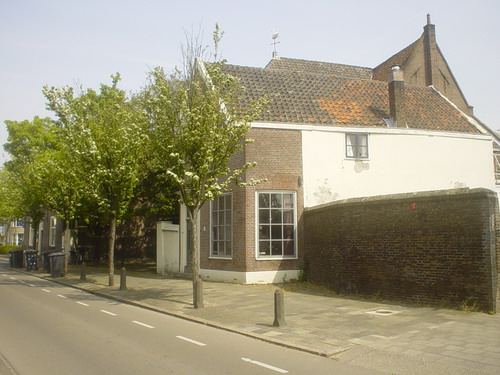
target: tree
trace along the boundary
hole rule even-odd
[[[242,176],[255,163],[247,163],[236,169],[229,169],[229,163],[233,155],[242,150],[251,140],[246,138],[251,122],[260,111],[265,103],[265,99],[257,100],[244,108],[238,104],[243,90],[235,78],[222,72],[223,62],[205,64],[195,55],[203,49],[189,45],[184,54],[186,63],[183,71],[178,71],[168,77],[161,68],[154,69],[150,74],[148,84],[143,93],[144,103],[150,127],[151,151],[155,161],[154,168],[160,170],[174,182],[179,192],[181,202],[187,207],[188,217],[191,229],[193,284],[193,302],[195,308],[203,308],[203,300],[200,273],[200,254],[198,244],[198,217],[203,204],[229,191],[234,184],[243,184]],[[221,34],[217,28],[214,34],[214,40],[217,46]],[[259,182],[251,180],[244,184],[253,184]]]
[[[142,126],[142,112],[133,98],[129,98],[125,92],[117,87],[120,77],[117,73],[112,79],[112,85],[101,85],[99,92],[92,89],[82,90],[76,97],[72,88],[44,88],[44,93],[48,101],[48,108],[55,112],[64,137],[66,150],[71,156],[72,167],[84,178],[86,195],[97,205],[99,214],[108,221],[110,227],[108,244],[109,258],[109,286],[114,286],[114,249],[117,225],[122,219],[129,208],[137,185],[143,172],[142,156],[146,138]]]
[[[37,158],[48,150],[54,149],[58,143],[57,128],[51,118],[42,118],[35,116],[32,121],[27,120],[21,121],[5,121],[8,132],[8,139],[3,148],[11,155],[11,159],[4,164],[7,172],[4,176],[6,183],[3,189],[8,189],[11,196],[10,203],[17,215],[31,217],[33,227],[37,228],[44,215],[46,187],[41,177],[37,172]],[[35,229],[34,247],[36,248],[37,238]]]
[[[12,172],[2,167],[0,169],[0,221],[5,224],[4,243],[7,243],[7,237],[10,225],[11,222],[17,218],[24,216],[25,213],[21,211],[19,204],[20,198],[20,191],[16,187]]]

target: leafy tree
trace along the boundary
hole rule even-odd
[[[15,121],[5,121],[8,132],[8,138],[4,148],[11,155],[11,159],[5,163],[7,173],[3,176],[6,184],[4,188],[8,190],[13,208],[17,216],[31,216],[32,224],[36,229],[44,216],[46,186],[41,177],[37,172],[36,161],[39,156],[48,150],[55,148],[58,143],[57,128],[51,118],[42,118],[35,116],[33,120]],[[35,248],[37,240],[35,236],[34,241]]]
[[[148,84],[143,93],[144,103],[150,127],[151,151],[155,161],[154,167],[174,182],[180,194],[180,202],[187,206],[188,217],[191,229],[193,284],[193,300],[195,308],[203,308],[203,300],[200,273],[200,255],[198,245],[198,217],[203,204],[227,192],[236,184],[242,184],[242,175],[255,163],[246,163],[236,169],[230,169],[229,163],[233,155],[242,150],[251,140],[246,138],[251,122],[261,110],[266,100],[262,99],[252,103],[244,109],[239,105],[242,89],[235,78],[222,72],[223,63],[204,64],[196,55],[203,49],[189,45],[184,54],[186,63],[184,69],[169,76],[160,68],[154,69],[150,74]],[[221,35],[217,28],[213,39],[218,44]],[[249,181],[245,184],[257,183],[257,181]]]
[[[21,211],[19,204],[20,199],[19,194],[20,193],[16,186],[12,173],[1,166],[0,171],[0,221],[5,225],[4,244],[7,243],[7,236],[10,225],[11,222],[17,218],[24,216],[25,213]]]
[[[110,226],[108,247],[109,255],[109,286],[114,286],[114,250],[117,223],[121,221],[127,211],[134,196],[134,192],[143,172],[142,155],[146,139],[141,124],[143,124],[142,113],[137,106],[137,101],[133,100],[122,90],[117,87],[120,77],[117,73],[112,79],[112,85],[101,85],[99,91],[88,89],[75,96],[72,88],[44,88],[44,93],[48,101],[48,108],[55,112],[64,137],[66,150],[71,156],[71,166],[85,180],[85,190],[90,200],[96,203],[99,215],[107,220]]]

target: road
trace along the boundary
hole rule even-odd
[[[81,374],[149,374],[269,374],[375,374],[376,372],[325,358],[266,343],[258,340],[106,299],[10,269],[4,263],[0,264],[0,374],[36,375]]]

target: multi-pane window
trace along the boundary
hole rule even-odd
[[[354,133],[350,134],[346,134],[346,158],[354,158],[358,159],[363,158],[368,158],[368,135],[360,133]]]
[[[49,237],[49,246],[54,247],[55,247],[56,232],[56,228],[57,220],[55,216],[51,216],[50,218]]]
[[[29,239],[28,237],[29,242],[28,246],[32,247],[34,244],[34,240],[35,232],[33,224],[30,224],[29,227]]]
[[[228,194],[216,198],[212,201],[211,218],[211,256],[218,257],[232,257],[232,194]]]
[[[258,257],[296,257],[296,215],[295,192],[258,192],[258,215],[257,220],[258,236]]]

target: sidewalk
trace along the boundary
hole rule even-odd
[[[410,306],[341,298],[321,288],[296,283],[281,285],[246,285],[204,282],[205,309],[194,310],[192,306],[192,284],[190,280],[164,278],[150,273],[127,272],[127,291],[119,291],[120,277],[115,275],[115,287],[108,287],[108,276],[105,269],[87,266],[87,281],[80,281],[79,268],[70,265],[69,274],[62,278],[53,279],[41,271],[29,272],[35,275],[101,295],[155,310],[275,343],[392,374],[500,374],[500,316],[435,308]],[[285,296],[286,326],[277,328],[272,325],[274,318],[274,291],[282,286]]]

